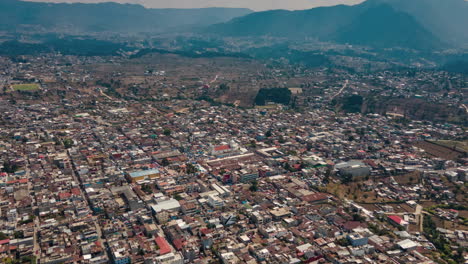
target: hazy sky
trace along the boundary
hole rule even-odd
[[[319,6],[325,6],[341,4],[346,4],[350,5],[359,3],[365,0],[30,0],[28,1],[45,2],[80,2],[85,3],[108,2],[112,1],[122,3],[135,3],[143,5],[147,7],[156,8],[191,8],[214,7],[243,7],[252,9],[258,11],[272,9],[288,9],[292,10],[313,8]]]

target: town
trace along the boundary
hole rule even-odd
[[[0,258],[3,263],[117,263],[168,263],[465,263],[468,259],[468,206],[466,192],[468,177],[466,131],[467,110],[463,96],[467,82],[466,76],[438,71],[405,73],[390,71],[364,74],[330,69],[303,69],[289,65],[272,67],[250,59],[228,58],[196,59],[173,55],[150,55],[140,59],[65,56],[54,54],[15,60],[0,58],[0,84],[3,89],[0,98]],[[267,88],[285,89],[292,103],[280,104],[270,97],[261,105],[252,106],[258,91]],[[388,102],[371,101],[377,93]]]

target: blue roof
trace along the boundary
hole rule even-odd
[[[134,178],[143,177],[141,176],[146,176],[159,173],[159,170],[157,169],[153,169],[149,170],[138,171],[130,173],[129,172],[130,177]]]

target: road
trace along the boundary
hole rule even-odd
[[[69,151],[67,151],[68,158],[69,158],[72,164],[72,172],[71,174],[74,181],[79,184],[81,195],[85,203],[92,212],[92,207],[91,207],[89,198],[85,190],[85,188],[81,179],[78,175],[76,167],[74,162],[73,161],[73,157],[71,156]],[[97,235],[98,235],[98,240],[103,247],[106,243],[107,245],[107,240],[103,237],[101,228],[98,222],[98,218],[93,215],[89,216],[91,217],[95,226]],[[108,258],[111,259],[111,256],[108,255]],[[106,252],[107,254],[107,250],[103,250]]]
[[[40,230],[40,223],[39,218],[37,215],[34,219],[34,224],[33,245],[33,255],[36,256],[36,263],[40,263],[40,245],[38,239],[38,233]],[[31,163],[28,157],[25,157],[28,163],[28,166],[26,166],[26,178],[28,179],[27,188],[29,194],[30,194],[35,191],[33,190],[32,177],[33,176],[29,170]],[[34,212],[38,209],[36,201],[35,194],[34,193],[34,198],[32,206],[33,212]]]
[[[418,204],[416,207],[415,213],[415,218],[418,219],[419,229],[420,232],[423,232],[423,227],[424,215],[422,213],[423,208],[422,206]]]
[[[464,108],[467,113],[468,113],[468,107],[464,104],[460,105]]]
[[[425,211],[424,213],[423,208],[421,205],[417,204],[415,210],[414,214],[416,222],[419,227],[419,231],[422,232],[423,232],[423,224]],[[389,213],[384,213],[387,215],[399,215],[403,216],[409,213],[397,213],[391,212]]]
[[[36,263],[40,263],[40,258],[41,256],[40,251],[40,247],[38,233],[40,230],[40,223],[39,218],[37,215],[34,219],[34,223],[33,248],[33,253],[36,257]],[[28,178],[30,179],[28,183],[28,193],[30,193],[33,191],[32,188],[31,174],[30,174],[29,170],[27,170]],[[38,208],[36,204],[34,204],[33,207],[33,212],[37,210]],[[29,160],[28,158],[28,162],[29,164]],[[33,202],[36,203],[36,201]]]
[[[111,100],[113,100],[113,98],[104,93],[101,88],[98,88],[101,95]]]
[[[33,253],[36,257],[36,263],[40,263],[40,256],[41,258],[40,249],[40,245],[38,239],[38,233],[40,229],[40,222],[38,217],[37,216],[34,220],[34,240]]]
[[[212,83],[216,82],[219,77],[219,75],[217,75],[213,78],[215,79],[213,79],[206,84],[206,85],[210,87]],[[199,87],[197,88],[200,89],[201,89],[205,86],[203,85]]]
[[[211,84],[215,82],[216,82],[219,77],[219,75],[216,75],[214,79],[209,82]]]
[[[331,99],[332,100],[336,97],[340,95],[347,87],[349,83],[349,80],[345,80],[345,82],[343,86]]]

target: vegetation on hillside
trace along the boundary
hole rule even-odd
[[[277,103],[285,105],[288,105],[290,101],[291,97],[291,92],[289,89],[285,88],[275,88],[267,89],[261,88],[263,89],[260,89],[255,99],[255,104],[261,106],[266,105],[266,103],[270,102]]]

